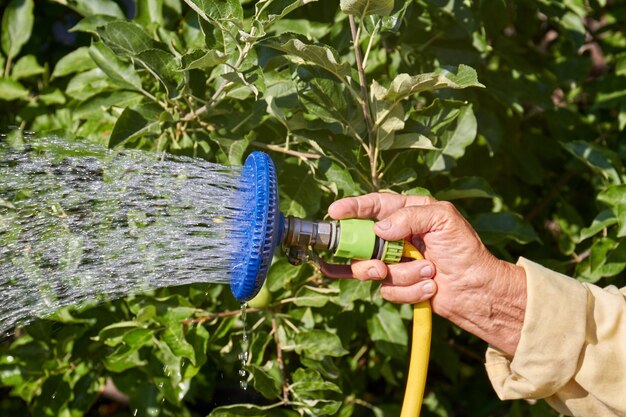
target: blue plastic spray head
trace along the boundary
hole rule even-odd
[[[234,235],[238,242],[238,251],[231,260],[230,275],[230,285],[232,293],[239,302],[246,302],[253,298],[260,290],[265,280],[273,255],[275,247],[280,244],[280,237],[282,233],[282,217],[279,212],[278,205],[278,194],[275,168],[273,162],[269,156],[262,152],[253,152],[247,157],[241,174],[239,192],[240,197],[239,206],[240,210],[235,220],[234,229]]]

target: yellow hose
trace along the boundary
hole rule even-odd
[[[413,322],[412,343],[408,375],[408,379],[406,384],[404,400],[400,417],[419,417],[421,410],[424,395],[430,350],[432,327],[432,312],[429,300],[414,305],[413,316]],[[410,242],[405,242],[404,245],[403,257],[414,259],[423,259],[422,255]]]

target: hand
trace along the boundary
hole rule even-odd
[[[328,212],[334,219],[355,218],[366,218],[378,220],[374,228],[376,234],[386,240],[406,239],[412,242],[424,255],[425,260],[415,261],[393,265],[386,265],[378,260],[353,262],[352,269],[355,277],[361,279],[382,278],[381,295],[391,302],[414,303],[431,298],[433,311],[509,353],[513,353],[518,342],[524,315],[526,298],[525,274],[522,268],[496,258],[486,248],[475,231],[450,202],[438,201],[431,197],[398,195],[383,193],[376,193],[358,197],[352,197],[336,201],[329,208]],[[429,283],[436,283],[436,293],[426,291]]]

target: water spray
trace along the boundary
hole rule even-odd
[[[337,257],[349,259],[379,259],[388,264],[399,262],[403,259],[423,259],[418,250],[406,241],[385,241],[373,232],[373,221],[364,219],[351,219],[336,221],[311,221],[283,215],[279,212],[276,174],[273,162],[267,154],[253,151],[246,159],[241,177],[241,211],[235,221],[235,228],[241,238],[239,251],[232,258],[230,272],[230,284],[232,293],[239,302],[250,301],[260,290],[265,280],[275,249],[281,247],[291,264],[296,265],[309,261],[316,262],[324,275],[334,278],[352,277],[350,266],[327,263],[318,255],[319,251],[328,251]],[[401,417],[419,417],[423,398],[428,363],[432,324],[430,303],[428,301],[414,305],[413,339],[409,371]]]

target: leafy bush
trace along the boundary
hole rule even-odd
[[[108,144],[190,155],[238,165],[247,151],[260,148],[271,153],[278,167],[282,211],[296,216],[322,218],[329,203],[339,197],[379,190],[432,195],[455,202],[497,256],[513,261],[522,255],[585,281],[624,286],[626,205],[624,128],[626,124],[626,39],[626,6],[611,0],[440,1],[436,0],[317,1],[297,0],[138,0],[117,3],[111,0],[10,0],[3,9],[0,66],[0,125]],[[77,311],[65,310],[17,331],[1,348],[0,373],[2,415],[69,416],[85,415],[194,416],[398,415],[406,374],[410,308],[382,302],[375,284],[327,280],[312,265],[294,267],[278,256],[269,274],[263,299],[247,312],[250,388],[242,391],[239,374],[245,329],[238,306],[225,286],[193,285],[162,290]],[[492,392],[482,368],[483,342],[436,318],[425,412],[427,416],[555,415],[542,403],[500,402]]]

